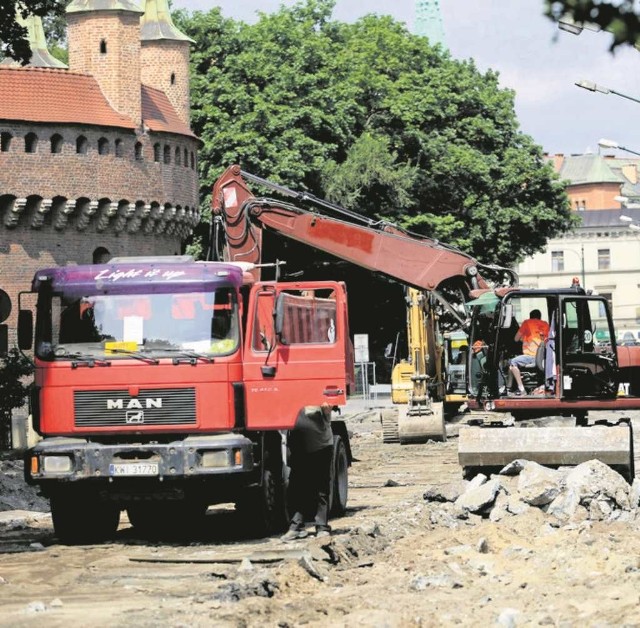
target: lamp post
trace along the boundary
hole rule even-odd
[[[567,251],[575,254],[579,256],[580,260],[581,267],[581,271],[582,289],[586,289],[585,259],[584,254],[584,245],[585,244],[581,243],[580,252],[572,249],[566,249]]]
[[[613,140],[605,139],[600,139],[598,143],[599,147],[608,148],[620,150],[636,155],[640,156],[640,152],[634,150],[619,144]]]
[[[626,215],[620,215],[620,220],[626,223],[629,229],[636,232],[640,231],[640,225],[634,221],[635,220],[631,217]]]
[[[635,102],[640,103],[640,99],[634,97],[617,91],[616,90],[599,85],[594,82],[586,80],[580,80],[575,83],[575,85],[582,88],[592,92],[597,92],[605,94],[613,94],[621,97]]]

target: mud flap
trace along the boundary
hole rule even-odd
[[[597,459],[620,472],[627,481],[632,482],[635,475],[632,426],[628,419],[624,419],[615,424],[599,424],[577,427],[464,427],[459,430],[458,460],[466,476],[471,470],[487,472],[498,470],[516,459],[526,459],[549,467],[574,466],[591,459]]]
[[[402,444],[417,443],[424,443],[429,440],[442,441],[446,441],[446,431],[444,419],[444,405],[441,401],[440,403],[432,403],[429,409],[423,408],[419,410],[415,408],[411,408],[407,406],[399,408],[398,419],[398,430],[399,442]]]

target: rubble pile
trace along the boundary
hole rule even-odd
[[[525,514],[534,507],[560,522],[603,521],[633,521],[640,518],[640,481],[636,479],[631,487],[618,472],[598,460],[591,460],[572,468],[551,469],[529,460],[516,460],[491,477],[479,473],[470,481],[461,481],[443,486],[429,486],[423,495],[426,502],[445,502],[451,505],[454,514],[461,520],[474,515],[494,521]]]

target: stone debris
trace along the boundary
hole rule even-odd
[[[479,516],[497,522],[510,517],[527,515],[532,509],[541,511],[552,518],[552,523],[545,524],[546,533],[555,533],[558,525],[591,521],[619,521],[632,522],[640,518],[640,481],[636,479],[631,487],[619,473],[600,461],[590,460],[574,467],[552,469],[531,461],[520,459],[511,463],[490,478],[480,473],[469,481],[453,486],[428,486],[423,494],[424,500],[434,505],[441,504],[440,508],[430,511],[429,519],[432,524],[456,528],[453,518],[463,519],[467,516]]]

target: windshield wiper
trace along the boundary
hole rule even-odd
[[[144,361],[151,364],[159,364],[160,362],[157,358],[153,358],[137,351],[130,350],[118,348],[110,348],[106,350],[112,353],[114,353],[126,355],[139,360]]]
[[[74,369],[80,366],[85,366],[92,368],[97,365],[100,366],[111,366],[111,362],[100,358],[96,358],[87,354],[75,353],[70,353],[62,355],[56,355],[56,358],[66,358],[71,359],[71,367]]]
[[[172,359],[173,364],[176,365],[183,361],[181,358],[185,358],[190,364],[195,364],[199,360],[210,363],[214,363],[214,358],[208,355],[188,350],[167,348],[160,351],[167,351],[165,352],[177,353],[178,355]]]

